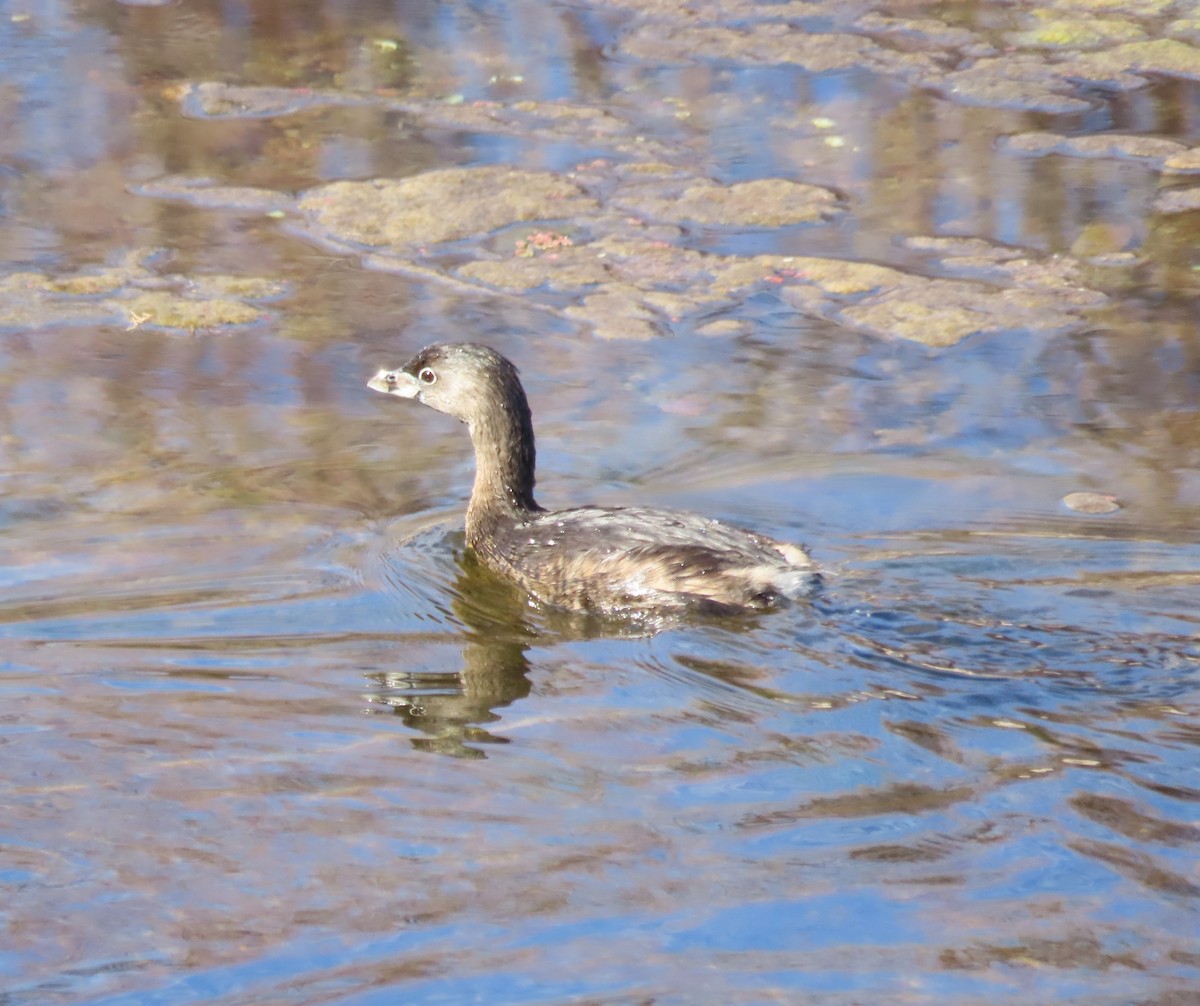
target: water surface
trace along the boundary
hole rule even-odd
[[[890,62],[825,71],[736,51],[682,61],[671,47],[681,22],[637,5],[32,2],[0,8],[0,279],[24,276],[0,341],[0,1004],[100,1004],[974,1002],[1182,1003],[1200,995],[1200,770],[1197,341],[1192,217],[1151,208],[1168,181],[1144,158],[1014,154],[1003,138],[1040,131],[1195,141],[1195,85],[1180,77],[1086,94],[1087,111],[968,104]],[[497,163],[571,173],[594,159],[635,160],[617,134],[439,127],[377,102],[399,100],[520,111],[521,102],[562,102],[605,111],[660,153],[724,184],[775,176],[836,188],[846,212],[810,227],[680,227],[662,240],[713,255],[822,254],[940,277],[964,270],[910,238],[1004,241],[1039,263],[1061,253],[1089,261],[1108,306],[1063,329],[1017,328],[940,347],[881,337],[805,311],[773,279],[708,314],[658,315],[653,340],[601,340],[569,313],[571,294],[515,295],[388,269],[314,241],[294,217],[143,194],[164,175],[293,193],[326,183]],[[471,565],[459,529],[471,468],[466,432],[446,417],[366,391],[365,378],[432,340],[466,337],[486,341],[519,361],[535,408],[543,504],[644,502],[700,510],[810,545],[830,576],[820,598],[771,617],[678,625],[656,635],[539,611]],[[36,282],[77,282],[134,257],[138,287],[188,291],[215,274],[280,282],[255,324],[180,331],[136,320],[104,291],[33,301]],[[930,7],[942,20],[880,27],[869,4],[789,7],[787,30],[872,37],[890,54],[1016,43],[1027,26],[1009,4]],[[185,88],[205,80],[293,89],[287,113],[186,114]],[[701,22],[747,32],[779,15],[779,5],[702,4]],[[1073,489],[1113,494],[1123,509],[1089,517],[1059,502]],[[1163,19],[1137,22],[1150,35],[1186,36]]]

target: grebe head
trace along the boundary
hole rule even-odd
[[[410,398],[469,423],[485,412],[498,408],[527,407],[516,368],[504,357],[488,347],[476,344],[462,343],[432,345],[423,349],[399,369],[381,369],[367,384],[371,389],[404,398]]]

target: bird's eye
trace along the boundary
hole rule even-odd
[[[418,377],[422,384],[433,385],[438,378],[432,368],[426,367],[420,370]]]

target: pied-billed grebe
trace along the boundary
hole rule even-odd
[[[466,541],[486,566],[519,584],[540,601],[576,610],[613,613],[659,609],[725,611],[769,608],[813,592],[820,578],[806,549],[689,513],[637,507],[583,507],[547,512],[534,501],[535,443],[529,406],[514,364],[494,350],[478,344],[443,344],[426,347],[400,369],[379,371],[367,384],[373,390],[415,400],[467,423],[474,447],[476,474],[466,518]]]

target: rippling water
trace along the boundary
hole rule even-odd
[[[941,187],[928,226],[1055,250],[1151,184],[1141,167],[1087,161],[1056,181],[988,147],[993,136],[1055,117],[933,104],[948,157],[959,142],[986,152],[994,183],[914,155],[900,183],[896,93],[874,78],[717,64],[636,66],[617,47],[629,10],[591,5],[95,4],[0,6],[0,205],[0,276],[73,276],[155,247],[164,273],[269,275],[288,284],[256,326],[173,333],[121,318],[31,315],[0,333],[0,1004],[679,1003],[824,1002],[1183,1004],[1200,996],[1200,678],[1196,335],[1189,271],[1167,253],[1190,232],[1135,220],[1150,255],[1125,315],[1085,331],[995,336],[942,350],[878,339],[796,313],[768,288],[729,311],[742,327],[715,337],[694,317],[653,342],[601,342],[528,301],[372,271],[286,233],[272,217],[160,202],[134,194],[145,179],[169,170],[288,190],[330,180],[508,160],[560,167],[581,153],[556,137],[417,131],[369,107],[207,122],[181,118],[170,88],[189,79],[402,91],[416,78],[461,100],[645,101],[649,142],[700,142],[705,170],[726,179],[818,171],[745,109],[797,101],[852,118],[861,146],[842,167],[852,221],[792,234],[696,232],[679,240],[747,254],[799,245],[908,262],[892,230],[911,223],[893,186]],[[643,502],[698,510],[809,544],[829,576],[820,597],[775,615],[672,625],[660,631],[539,611],[464,555],[460,521],[471,468],[466,432],[443,416],[367,392],[365,377],[428,341],[467,335],[487,340],[520,362],[535,406],[544,504]],[[1153,118],[1154,99],[1190,109],[1190,90],[1114,99],[1119,128],[1194,136]],[[1059,500],[1080,487],[1114,493],[1124,509],[1101,517],[1070,512]],[[967,191],[975,184],[1021,207],[1002,220]]]

